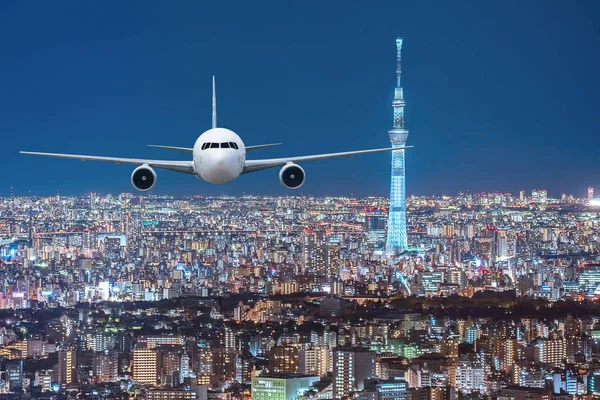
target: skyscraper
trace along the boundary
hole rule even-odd
[[[337,237],[331,237],[327,242],[327,259],[326,263],[327,267],[327,272],[330,277],[335,277],[339,276],[341,262],[340,257],[340,239]]]
[[[405,186],[405,149],[392,151],[390,203],[388,221],[388,229],[386,247],[387,253],[396,255],[408,250],[406,223]],[[404,127],[404,112],[405,102],[403,96],[403,90],[401,84],[401,52],[403,40],[400,38],[396,38],[397,54],[397,69],[396,71],[397,79],[394,99],[392,104],[393,108],[393,125],[392,129],[388,131],[392,147],[404,147],[408,136],[408,131]]]
[[[352,392],[362,391],[364,388],[365,379],[373,378],[375,374],[375,353],[365,349],[357,348],[337,348],[333,353],[333,398],[338,399],[347,396]]]
[[[326,261],[327,263],[327,251],[326,232],[321,229],[314,230],[307,227],[304,232],[303,245],[303,249],[304,267],[306,271],[312,274],[316,277],[327,276]]]

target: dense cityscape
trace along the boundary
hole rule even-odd
[[[462,398],[535,399],[595,397],[600,395],[600,309],[598,305],[600,220],[592,188],[585,199],[566,195],[551,199],[543,189],[520,194],[486,193],[407,198],[408,252],[395,257],[385,251],[388,200],[384,198],[240,197],[186,197],[87,194],[80,197],[5,197],[0,199],[1,310],[2,398],[287,399],[291,396],[304,399],[373,399],[450,400]]]

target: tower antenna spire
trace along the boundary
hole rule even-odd
[[[396,88],[401,88],[401,54],[403,39],[401,38],[397,38],[396,40],[397,54],[397,66],[396,73],[397,79]]]
[[[216,90],[215,77],[213,74],[212,81],[212,127],[213,129],[217,127],[217,123],[216,102]]]

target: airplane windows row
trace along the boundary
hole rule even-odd
[[[220,143],[204,143],[200,149],[204,150],[208,148],[232,148],[237,150],[238,149],[238,145],[234,142],[224,142]]]

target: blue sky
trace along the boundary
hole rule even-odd
[[[191,147],[197,136],[210,127],[211,76],[216,74],[219,125],[235,130],[248,145],[283,141],[282,147],[250,153],[252,157],[273,157],[388,146],[387,130],[391,127],[395,61],[395,36],[403,36],[403,80],[406,102],[406,125],[410,132],[408,144],[416,146],[407,153],[407,190],[409,194],[435,194],[492,190],[513,191],[547,188],[551,194],[573,193],[582,197],[590,184],[600,189],[598,159],[600,115],[599,1],[383,1],[375,3],[332,1],[278,2],[118,1],[90,2],[28,2],[0,1],[0,136],[3,140],[1,193],[36,194],[131,191],[131,166],[32,157],[17,154],[25,150],[151,158],[184,159],[186,155],[145,147],[149,143]],[[304,187],[293,194],[384,195],[389,192],[390,154],[379,154],[304,164],[308,179]],[[287,194],[273,169],[244,176],[230,185],[214,186],[185,175],[159,171],[156,193],[191,194]]]

